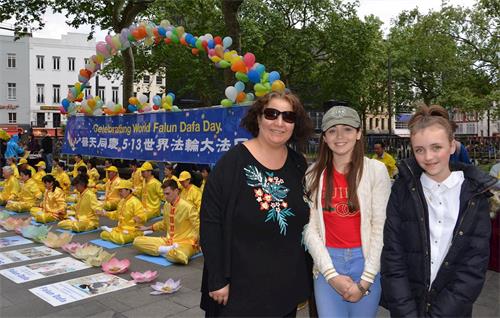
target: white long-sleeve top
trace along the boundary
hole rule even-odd
[[[361,226],[361,234],[362,250],[365,261],[364,269],[361,279],[373,283],[376,276],[380,269],[380,260],[383,243],[383,231],[386,215],[386,209],[391,189],[391,182],[384,164],[376,160],[364,157],[364,161],[363,174],[358,186],[357,193],[360,206]],[[325,244],[325,227],[321,199],[323,183],[323,173],[322,173],[318,189],[312,196],[310,220],[304,231],[304,241],[306,246],[314,261],[314,272],[315,276],[320,273],[328,280],[340,274],[335,269]],[[308,174],[306,182],[309,185],[312,181]]]

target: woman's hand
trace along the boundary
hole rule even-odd
[[[362,292],[359,290],[358,286],[354,283],[349,289],[343,296],[344,300],[355,303],[356,302],[358,302],[363,296]]]
[[[341,275],[336,276],[336,277],[329,279],[328,284],[333,288],[342,296],[352,287],[353,284],[356,288],[356,286],[352,279],[349,276]]]
[[[229,291],[229,284],[227,284],[227,285],[220,289],[215,291],[209,292],[209,296],[215,301],[220,304],[225,305],[226,305],[228,301]]]

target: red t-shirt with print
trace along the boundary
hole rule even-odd
[[[326,246],[336,248],[356,248],[361,246],[360,222],[361,222],[359,210],[351,213],[348,207],[348,186],[346,176],[340,173],[334,169],[334,173],[332,195],[330,199],[330,209],[327,210],[325,197],[328,178],[325,171],[323,179],[322,201],[323,211],[323,217],[325,226]]]

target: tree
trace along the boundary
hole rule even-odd
[[[124,28],[126,28],[133,23],[140,13],[145,11],[156,0],[125,0],[109,1],[105,0],[87,1],[45,0],[32,1],[4,0],[0,0],[0,22],[15,16],[16,19],[15,28],[17,34],[27,29],[40,29],[44,28],[43,15],[49,8],[58,13],[64,13],[68,19],[67,24],[73,27],[77,27],[84,24],[91,24],[91,32],[88,39],[92,38],[94,31],[97,26],[104,30],[111,30],[118,34]],[[134,68],[134,58],[131,47],[122,51],[123,65],[123,100],[126,101],[133,94]]]

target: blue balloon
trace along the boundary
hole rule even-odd
[[[175,100],[175,96],[176,97],[174,93],[170,92],[166,95],[170,95],[172,98],[172,100]]]
[[[160,26],[159,28],[158,26],[158,33],[163,37],[167,36],[166,35],[166,31],[167,33],[166,29]]]
[[[241,92],[244,91],[245,87],[245,84],[243,82],[239,81],[235,83],[234,87],[236,88],[237,92]]]
[[[247,74],[248,77],[251,82],[255,84],[260,83],[260,75],[258,71],[256,70],[250,70]]]
[[[161,97],[159,95],[155,95],[153,98],[153,101],[154,105],[161,105]]]
[[[208,48],[211,49],[215,48],[215,43],[213,39],[209,39],[211,40],[208,40]]]
[[[258,75],[262,75],[265,71],[265,66],[259,63],[256,63],[255,66],[255,70],[260,74]]]
[[[68,101],[65,97],[65,99],[63,99],[61,103],[64,109],[67,111],[68,108],[70,104],[69,99]]]
[[[128,105],[128,109],[130,112],[134,112],[137,111],[137,107],[131,104]]]
[[[271,83],[271,84],[275,81],[280,79],[280,75],[279,72],[275,71],[273,71],[269,73],[269,83]]]
[[[185,39],[186,43],[191,44],[193,38],[194,38],[192,34],[188,33],[185,33]]]

